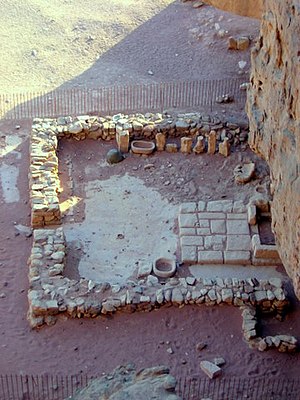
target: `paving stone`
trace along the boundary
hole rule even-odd
[[[281,288],[283,284],[282,280],[279,278],[270,278],[269,281],[269,283],[277,288]]]
[[[224,219],[226,218],[226,214],[219,212],[201,212],[197,214],[199,215],[198,216],[199,220],[206,219]]]
[[[242,265],[247,265],[251,263],[250,256],[251,258],[251,254],[250,251],[241,251],[237,250],[235,251],[225,251],[224,254],[224,262],[225,264]]]
[[[197,233],[196,228],[180,228],[179,235],[182,236],[195,236]]]
[[[197,228],[197,235],[203,236],[210,235],[211,235],[211,233],[210,228]]]
[[[225,234],[226,232],[226,227],[225,220],[211,220],[211,232],[214,233],[220,234],[221,233]],[[201,223],[201,220],[200,221]]]
[[[200,363],[200,367],[205,374],[211,379],[213,379],[220,375],[222,370],[216,365],[215,364],[208,361],[201,361]]]
[[[197,214],[180,214],[179,217],[179,226],[180,228],[187,227],[193,227],[197,226],[198,219],[197,218]]]
[[[186,277],[186,283],[189,285],[193,286],[195,284],[196,280],[196,278],[194,277]]]
[[[181,260],[183,263],[186,262],[197,262],[197,251],[196,246],[182,246],[181,249]]]
[[[209,201],[207,204],[207,211],[210,212],[232,212],[233,206],[233,201],[231,200],[220,200],[218,201]]]
[[[208,251],[200,250],[198,253],[198,262],[204,264],[223,264],[223,252],[221,251]]]
[[[188,202],[181,204],[180,209],[180,213],[182,214],[189,213],[193,213],[197,211],[197,203],[193,202]]]
[[[205,238],[204,245],[205,249],[210,250],[210,249],[215,250],[225,250],[226,240],[226,236],[222,235],[214,235],[210,236],[206,236]]]
[[[210,226],[209,220],[208,220],[203,219],[199,220],[198,227],[201,228],[209,228]]]
[[[227,238],[227,246],[226,250],[239,250],[244,251],[242,250],[249,251],[251,248],[251,242],[250,235],[228,235]]]
[[[198,211],[205,211],[206,207],[206,202],[204,201],[199,201],[198,204]]]
[[[231,304],[233,300],[233,293],[232,289],[226,288],[225,288],[221,290],[221,293],[222,301],[226,303]]]
[[[226,217],[227,217],[228,220],[247,220],[248,218],[246,213],[227,213]]]
[[[247,208],[245,204],[244,205],[243,201],[239,200],[240,201],[235,201],[233,205],[233,212],[242,213],[247,212]]]
[[[180,242],[181,246],[203,246],[204,241],[202,236],[182,236],[180,240]]]
[[[228,235],[235,234],[248,234],[250,233],[249,229],[249,225],[247,220],[228,220],[226,221],[227,233]]]

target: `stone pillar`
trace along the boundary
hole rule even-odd
[[[193,149],[193,152],[196,154],[200,154],[204,152],[205,152],[205,138],[203,136],[199,136],[197,139],[197,141]]]
[[[166,142],[166,135],[163,133],[157,133],[155,139],[156,137],[156,145],[157,151],[163,151],[165,150]]]
[[[129,131],[127,130],[123,130],[123,128],[117,126],[116,133],[116,139],[118,147],[119,148],[117,149],[123,153],[128,153],[129,149],[129,137],[130,139]]]
[[[185,154],[187,154],[191,153],[192,149],[192,143],[193,139],[188,137],[182,137],[181,140],[181,152]]]
[[[229,138],[227,137],[226,136],[221,144],[220,142],[219,149],[219,153],[225,157],[228,157],[230,154],[230,147]]]
[[[217,143],[216,136],[216,131],[213,131],[213,130],[209,133],[208,138],[208,154],[215,154],[216,150],[216,141]]]

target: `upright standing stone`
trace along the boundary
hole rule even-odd
[[[166,142],[166,136],[165,134],[160,132],[156,134],[156,147],[158,151],[163,151],[165,150]]]
[[[208,154],[215,154],[216,150],[216,141],[217,143],[216,136],[216,131],[212,130],[209,134],[208,139]]]
[[[177,144],[175,143],[170,143],[166,144],[166,151],[169,153],[176,153],[178,151]]]
[[[205,150],[205,138],[203,136],[199,136],[197,139],[197,141],[193,149],[193,152],[196,154],[200,154],[204,152]]]
[[[187,154],[191,153],[192,149],[192,143],[193,139],[188,137],[182,137],[181,140],[181,152],[185,154]]]
[[[230,147],[229,138],[227,137],[226,136],[221,144],[220,142],[219,149],[219,153],[225,157],[228,157],[230,154]]]
[[[129,139],[130,137],[129,132],[128,130],[124,130],[121,128],[117,127],[116,132],[116,139],[118,147],[118,150],[123,153],[128,153],[129,149]]]

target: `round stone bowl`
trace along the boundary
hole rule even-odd
[[[154,262],[153,269],[154,274],[159,277],[164,278],[172,277],[175,274],[176,270],[176,261],[171,259],[163,258],[159,258]]]
[[[143,154],[148,155],[152,153],[154,151],[155,147],[155,143],[150,141],[138,140],[134,140],[131,144],[131,149],[133,153],[138,154]]]

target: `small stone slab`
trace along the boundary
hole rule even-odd
[[[202,264],[223,264],[223,252],[221,251],[206,251],[200,250],[198,254],[198,262]]]
[[[251,247],[251,242],[250,235],[228,235],[227,240],[227,250],[229,250],[250,251]]]
[[[231,200],[220,200],[218,201],[211,201],[207,203],[207,211],[212,212],[232,212],[233,206],[233,201]]]
[[[226,221],[227,233],[228,235],[235,234],[247,235],[250,234],[248,221],[246,220],[228,220]]]
[[[192,263],[197,262],[197,253],[196,246],[182,246],[181,251],[181,262],[183,263],[188,262],[186,263],[194,262]]]
[[[237,265],[246,265],[250,264],[250,255],[251,255],[250,251],[240,251],[236,250],[234,251],[225,251],[224,254],[224,263],[230,265],[230,264]]]
[[[217,377],[221,374],[222,371],[220,367],[219,367],[213,363],[208,361],[201,361],[200,363],[200,367],[205,374],[211,379],[213,379]]]

